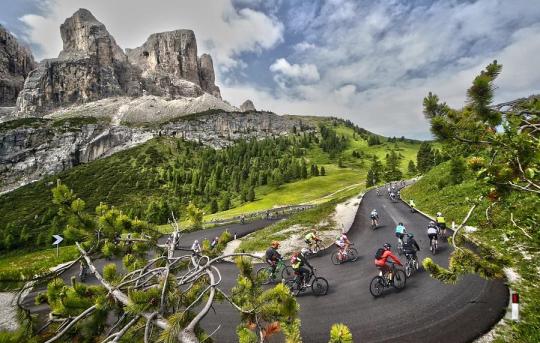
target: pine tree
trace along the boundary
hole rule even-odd
[[[324,166],[321,166],[320,173],[321,176],[325,176],[326,174],[326,172]]]
[[[416,175],[417,172],[416,167],[413,161],[411,160],[409,160],[408,167],[408,172],[410,176]]]
[[[420,146],[417,155],[417,169],[420,173],[424,173],[430,170],[435,164],[435,157],[430,143],[424,141]]]
[[[247,201],[250,202],[254,201],[255,199],[255,191],[253,185],[251,188],[250,186],[247,196]]]

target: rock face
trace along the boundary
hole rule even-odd
[[[153,34],[141,47],[127,51],[127,56],[121,49],[107,30],[88,10],[80,9],[63,23],[60,29],[63,42],[63,49],[57,58],[43,61],[36,70],[29,75],[17,100],[17,112],[19,116],[39,116],[56,108],[76,103],[84,103],[115,96],[126,95],[134,97],[149,93],[171,99],[183,97],[198,97],[206,92],[220,98],[219,88],[215,84],[215,79],[211,57],[205,54],[198,59],[195,35],[192,30],[182,30]]]
[[[203,54],[201,58],[197,58],[197,45],[194,32],[190,30],[177,30],[175,31],[152,34],[141,47],[127,50],[129,62],[139,68],[143,81],[144,89],[154,95],[165,96],[169,98],[175,98],[183,96],[196,97],[207,92],[221,99],[219,88],[215,84],[215,78],[212,60],[209,55]]]
[[[0,124],[0,192],[12,190],[47,175],[59,173],[81,163],[86,163],[139,144],[157,135],[167,135],[201,142],[217,149],[233,144],[235,140],[242,138],[259,138],[285,135],[291,132],[294,126],[305,129],[310,127],[296,118],[279,116],[272,113],[224,113],[207,114],[179,119],[164,125],[160,128],[146,129],[95,123],[71,124],[64,118],[61,123],[49,119],[29,118],[18,119],[17,121],[34,120],[18,126],[14,121]]]
[[[125,55],[103,25],[87,10],[81,9],[61,25],[61,33],[63,41],[63,49],[57,59],[44,60],[28,77],[17,101],[18,113],[29,114],[45,111],[72,103],[93,101],[103,98],[122,94],[126,92],[130,81],[130,69]]]
[[[59,173],[81,163],[86,163],[109,155],[117,151],[128,148],[153,137],[152,132],[124,127],[112,127],[102,124],[86,124],[81,126],[71,127],[67,125],[57,126],[51,121],[44,120],[33,125],[26,125],[9,130],[0,130],[0,173],[1,177],[0,192],[8,191],[28,183],[39,179],[44,176]]]
[[[25,47],[19,44],[16,38],[3,27],[0,24],[0,106],[13,106],[19,93],[23,87],[25,79],[32,69],[36,68],[36,64],[30,51]]]
[[[248,99],[240,106],[240,110],[243,112],[254,111],[256,111],[256,109],[252,101]]]

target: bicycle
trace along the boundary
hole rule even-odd
[[[398,237],[397,250],[399,256],[403,255],[403,240],[399,238]]]
[[[413,273],[419,270],[419,262],[418,262],[416,254],[405,253],[407,254],[405,254],[407,261],[405,265],[405,275],[409,278],[411,277]]]
[[[379,275],[375,276],[370,283],[370,292],[373,297],[378,297],[381,295],[385,288],[393,287],[398,290],[403,289],[406,285],[406,276],[404,271],[396,268],[395,263],[388,261],[392,266],[392,279],[389,279],[387,272],[383,274],[382,269],[379,273]]]
[[[262,280],[261,284],[266,285],[275,282],[277,275],[281,275],[283,280],[291,280],[294,276],[294,271],[291,266],[287,266],[282,259],[277,261],[277,265],[273,274],[271,266],[263,266],[258,269],[256,273],[257,279]]]
[[[436,238],[432,238],[430,242],[430,250],[433,256],[434,254],[435,256],[438,245],[438,242]]]
[[[339,258],[340,252],[340,250],[334,252],[331,256],[331,260],[334,265],[338,265],[349,261],[353,262],[357,260],[358,258],[358,253],[357,249],[349,247],[346,252],[341,258],[342,259]],[[355,244],[350,244],[353,245]]]
[[[305,285],[300,285],[300,275],[295,271],[295,278],[288,280],[285,284],[290,290],[295,297],[304,292],[309,288],[311,288],[312,292],[315,296],[320,296],[328,294],[328,282],[325,278],[316,276],[315,271],[317,270],[313,268],[312,272],[310,273],[306,280],[304,280]]]
[[[308,242],[308,248],[310,252],[309,254],[315,254],[319,252],[323,247],[321,246],[322,242],[321,240],[316,240],[315,242],[310,244]]]
[[[371,226],[372,230],[375,230],[377,228],[378,224],[378,218],[371,218]]]

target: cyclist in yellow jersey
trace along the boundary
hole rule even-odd
[[[447,235],[446,234],[446,226],[445,219],[440,211],[439,213],[438,211],[436,218],[437,225],[439,229],[443,236]]]

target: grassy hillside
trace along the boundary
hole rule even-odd
[[[0,196],[0,211],[3,215],[3,220],[0,224],[0,244],[8,251],[18,247],[30,246],[49,247],[52,234],[61,233],[65,225],[56,217],[57,210],[51,201],[51,190],[59,178],[85,201],[89,210],[93,209],[102,202],[122,209],[129,214],[159,224],[168,217],[172,209],[181,219],[190,200],[206,212],[205,220],[231,217],[243,213],[264,210],[277,206],[310,202],[317,203],[329,201],[340,195],[340,189],[359,191],[363,187],[372,154],[382,159],[391,148],[403,155],[400,167],[405,174],[409,159],[414,160],[419,144],[405,141],[387,142],[384,138],[381,145],[368,146],[366,138],[370,134],[364,130],[348,126],[342,121],[322,119],[318,123],[323,123],[336,133],[337,142],[326,144],[320,133],[307,135],[301,132],[284,138],[242,143],[221,151],[168,137],[161,137],[136,147],[44,179]],[[310,165],[316,165],[319,173],[324,166],[325,176],[313,176]],[[307,167],[307,176],[298,175],[301,160]],[[249,188],[253,189],[255,197],[249,200]],[[334,143],[340,146],[330,152],[324,150],[332,149]],[[212,202],[219,204],[217,208],[212,206]],[[228,206],[222,205],[227,198]]]
[[[495,203],[483,197],[467,223],[479,229],[466,235],[483,249],[485,256],[495,256],[506,262],[505,267],[510,268],[519,274],[520,278],[510,282],[513,290],[520,293],[522,306],[520,317],[521,321],[517,323],[507,321],[496,330],[498,334],[496,342],[540,342],[540,289],[538,285],[540,270],[536,262],[540,256],[540,230],[531,226],[540,206],[540,196],[523,193],[516,193],[507,198]],[[449,183],[450,162],[445,162],[431,170],[415,184],[402,191],[403,199],[414,199],[419,209],[433,215],[440,210],[449,222],[461,223],[471,206],[471,200],[477,199],[488,190],[484,184],[476,180],[475,176],[471,171],[467,171],[464,182],[454,185]],[[511,215],[521,228],[520,230],[511,223]]]

